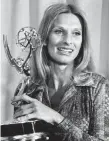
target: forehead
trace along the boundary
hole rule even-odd
[[[59,15],[56,19],[54,23],[54,26],[60,26],[71,27],[75,26],[76,27],[81,28],[81,24],[79,18],[73,14],[69,13],[63,13]]]

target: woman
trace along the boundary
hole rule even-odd
[[[59,132],[55,134],[55,133],[50,137],[52,141],[54,138],[58,140],[73,141],[97,141],[106,140],[109,136],[109,82],[103,77],[93,72],[93,65],[89,43],[88,38],[88,33],[87,24],[83,16],[79,10],[73,5],[59,4],[52,5],[46,10],[39,29],[39,33],[41,37],[42,41],[44,45],[37,48],[33,55],[32,76],[36,83],[36,88],[31,97],[27,96],[25,90],[23,95],[18,95],[13,98],[12,102],[25,101],[29,104],[21,105],[19,109],[15,111],[15,117],[17,120],[24,121],[34,119],[42,120],[49,124],[53,125],[53,127],[59,129]]]

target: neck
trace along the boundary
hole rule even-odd
[[[53,73],[51,73],[53,80],[54,86],[56,90],[65,85],[69,83],[71,79],[73,72],[73,62],[72,64],[64,65],[60,65],[52,63],[51,64],[51,72]]]

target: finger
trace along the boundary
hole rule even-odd
[[[26,87],[26,84],[23,79],[18,86],[17,90],[18,92],[17,91],[17,96],[23,95],[25,87]],[[12,101],[11,104],[13,105],[17,104],[16,103],[14,100],[16,96],[14,96],[14,98],[10,101]]]
[[[14,102],[19,101],[21,100],[22,102],[22,100],[28,102],[29,103],[30,102],[34,102],[36,100],[30,97],[24,93],[23,95],[19,95],[14,97],[12,101]]]
[[[20,117],[18,117],[17,120],[21,122],[23,121],[27,121],[31,119],[36,118],[37,120],[36,114],[34,113],[33,113]]]
[[[15,113],[14,118],[15,118],[26,115],[30,114],[34,112],[34,108],[28,108],[30,109],[22,110],[21,110]]]
[[[22,110],[25,110],[33,107],[33,104],[31,102],[30,104],[26,104],[19,107],[21,108],[18,109]]]
[[[34,107],[33,106],[32,102],[31,104],[29,104],[23,105],[18,108],[17,109],[15,112],[15,113],[26,110],[27,109]]]
[[[10,103],[15,106],[13,107],[17,107],[17,108],[21,106],[22,102],[23,101],[19,101],[15,102],[13,101]]]
[[[21,83],[22,84],[18,94],[16,95],[22,95],[24,92],[25,86],[26,88],[26,84],[23,79]]]
[[[15,104],[14,99],[16,97],[16,95],[19,96],[19,95],[23,95],[24,92],[24,90],[26,86],[26,84],[24,80],[21,81],[16,90],[16,92],[15,92],[16,95],[14,96],[14,98],[11,100],[13,102],[11,103],[13,105]],[[16,93],[17,93],[17,94]]]

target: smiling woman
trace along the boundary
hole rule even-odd
[[[25,80],[25,88],[22,88],[18,93],[16,92],[14,97],[12,103],[15,107],[15,119],[21,122],[35,119],[37,120],[41,120],[52,126],[52,133],[46,134],[49,138],[50,141],[56,140],[61,141],[61,140],[66,141],[97,141],[106,140],[109,135],[109,103],[109,81],[100,75],[93,72],[93,65],[89,43],[88,38],[88,32],[87,23],[84,17],[79,9],[73,5],[61,4],[54,4],[47,8],[46,10],[38,31],[41,37],[43,46],[39,46],[33,53],[32,63],[31,70],[31,79],[34,80],[35,88],[30,95],[26,95],[27,89],[31,89],[32,85]]]
[[[63,65],[65,64],[66,65],[70,64],[73,65],[73,62],[74,60],[77,56],[81,46],[82,40],[81,24],[79,20],[75,15],[66,13],[68,14],[63,13],[65,14],[60,14],[56,20],[55,20],[53,28],[49,36],[48,51],[48,53],[52,59],[53,60]]]

